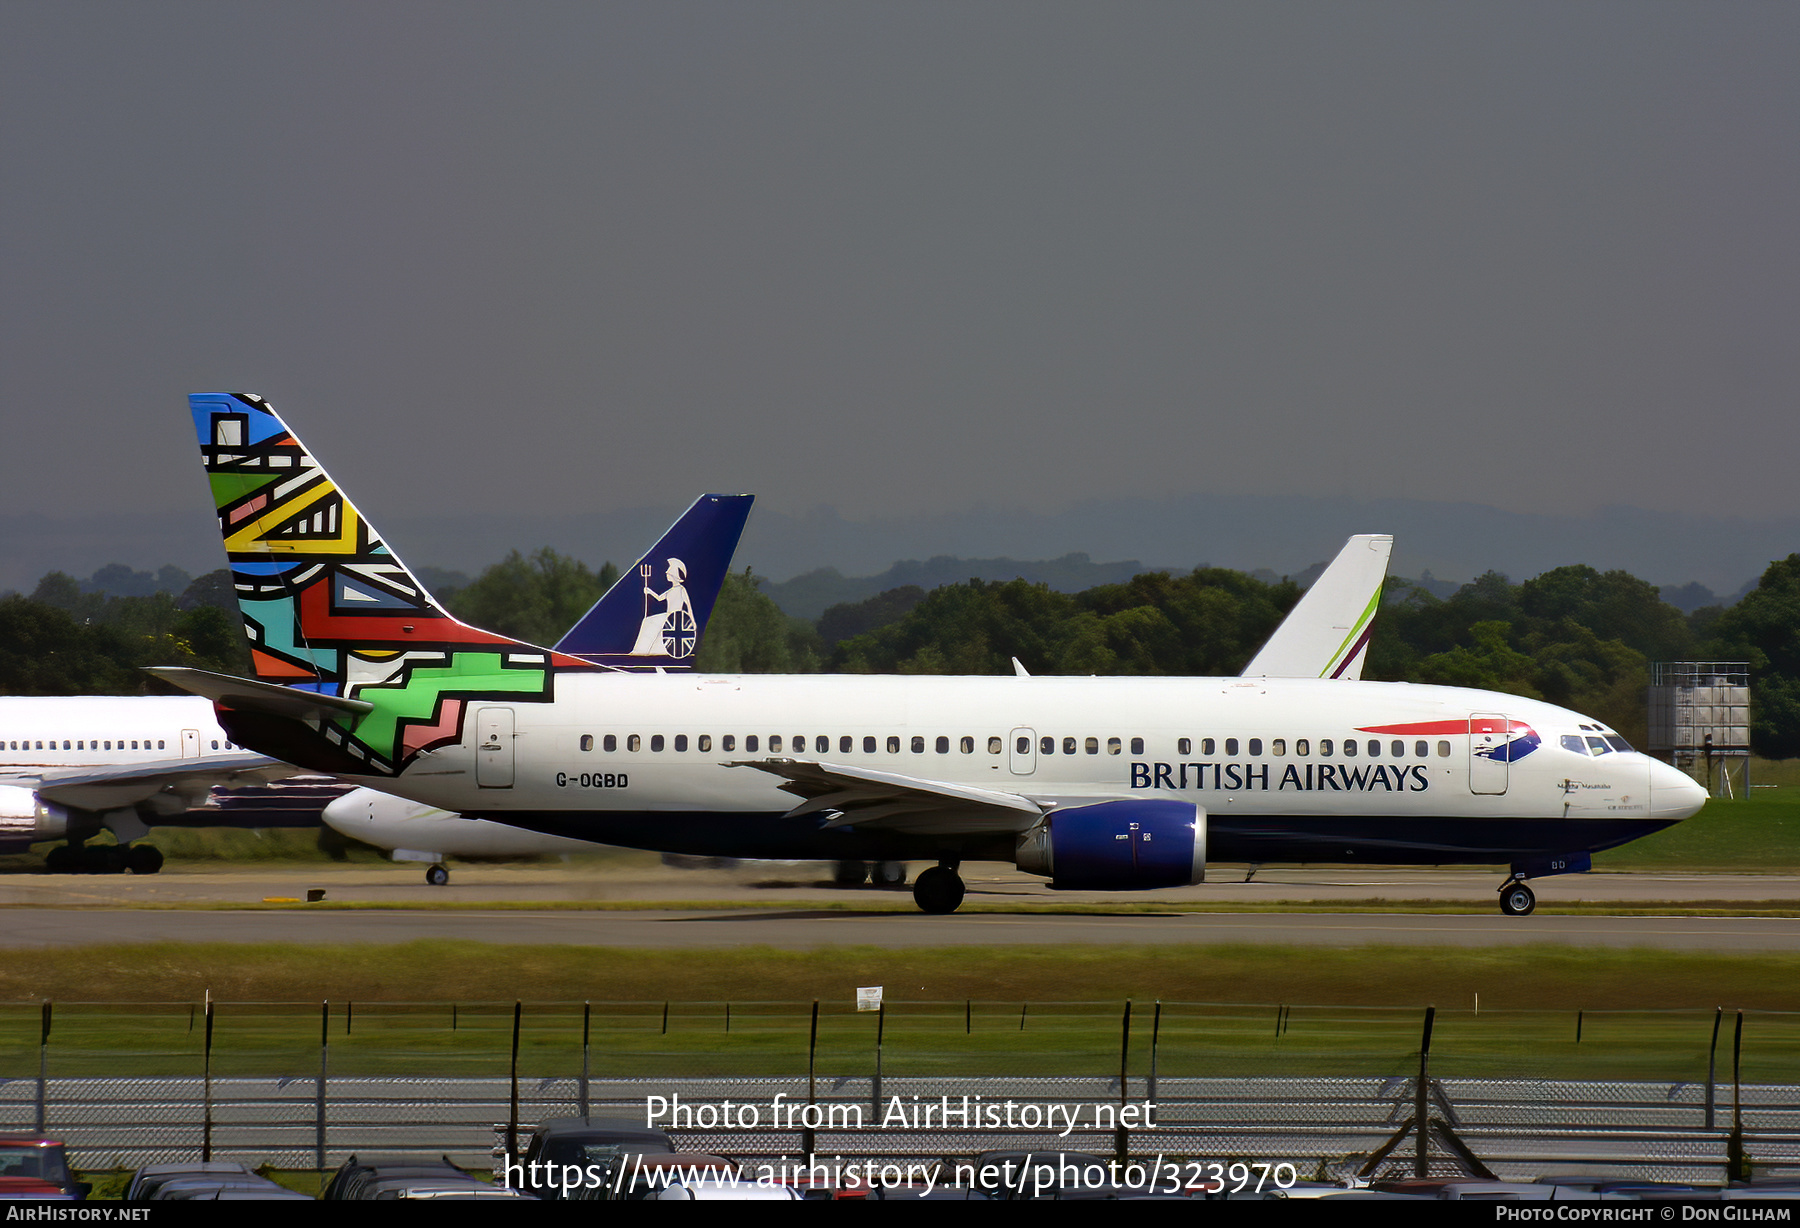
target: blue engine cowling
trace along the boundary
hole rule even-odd
[[[1050,877],[1054,889],[1132,890],[1183,886],[1205,881],[1207,815],[1194,803],[1149,799],[1113,801],[1055,810],[1019,838],[1014,860],[1020,870]]]

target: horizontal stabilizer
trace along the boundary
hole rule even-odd
[[[367,701],[340,697],[186,667],[147,667],[148,672],[176,686],[233,710],[260,712],[291,719],[305,720],[338,714],[362,715],[374,710],[375,705]]]

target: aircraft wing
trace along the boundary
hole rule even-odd
[[[247,751],[194,758],[182,758],[40,771],[0,776],[0,782],[33,789],[41,799],[77,809],[93,811],[127,807],[164,792],[187,796],[193,805],[214,786],[260,784],[298,774],[299,769],[262,755]]]
[[[1023,832],[1039,822],[1047,807],[1023,795],[845,765],[787,759],[736,761],[729,766],[750,768],[772,774],[785,782],[779,787],[803,799],[787,817],[835,812],[825,825],[871,827],[917,834]]]

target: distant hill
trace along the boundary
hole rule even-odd
[[[891,590],[914,586],[923,592],[972,579],[1003,582],[1018,579],[1047,584],[1052,590],[1073,593],[1102,584],[1122,583],[1150,569],[1136,560],[1096,564],[1085,553],[1072,553],[1054,560],[1022,561],[1008,558],[966,559],[939,555],[924,561],[904,560],[875,575],[847,578],[833,566],[812,570],[781,583],[765,583],[761,588],[787,615],[817,621],[828,607],[862,602]]]

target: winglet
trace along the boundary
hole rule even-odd
[[[1243,672],[1242,676],[1360,679],[1392,547],[1392,535],[1359,535],[1349,538],[1337,557],[1306,593]]]

